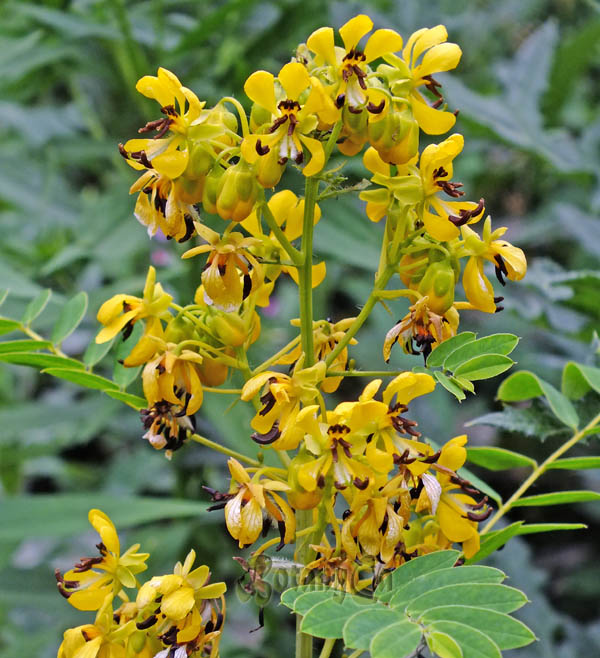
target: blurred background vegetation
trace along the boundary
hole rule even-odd
[[[133,217],[128,188],[135,177],[115,148],[157,113],[153,103],[135,92],[136,79],[164,65],[211,105],[224,95],[241,96],[247,75],[259,67],[276,73],[300,42],[321,25],[340,25],[357,12],[369,12],[378,27],[394,27],[406,38],[414,29],[444,23],[465,54],[454,75],[441,76],[451,107],[461,109],[456,129],[465,135],[467,146],[457,162],[457,179],[465,183],[468,198],[484,197],[495,226],[509,225],[508,240],[525,249],[531,266],[524,282],[507,286],[504,312],[496,316],[463,314],[461,327],[485,334],[507,330],[523,337],[515,355],[520,368],[530,368],[558,386],[562,366],[570,359],[596,366],[600,312],[600,5],[593,0],[463,0],[334,2],[330,0],[52,0],[0,2],[0,228],[0,288],[11,289],[1,314],[18,319],[38,292],[50,287],[55,293],[34,326],[42,334],[52,326],[64,301],[84,289],[91,299],[86,320],[64,344],[65,352],[79,357],[98,330],[94,317],[101,302],[117,292],[140,293],[149,260],[159,269],[158,277],[178,301],[190,299],[199,280],[199,260],[180,261],[181,246],[152,240]],[[230,558],[240,552],[225,531],[221,516],[208,516],[201,484],[217,486],[227,480],[223,459],[194,444],[167,461],[143,440],[137,413],[113,400],[17,366],[1,366],[0,379],[0,657],[55,655],[63,629],[87,621],[56,594],[52,571],[88,554],[95,541],[86,524],[87,508],[98,505],[113,515],[127,545],[138,541],[152,553],[150,572],[166,571],[193,546],[218,577],[232,584],[224,656],[288,656],[293,629],[288,614],[273,604],[266,612],[266,629],[249,635],[257,624],[255,604],[239,602],[232,590],[240,569]],[[519,652],[522,658],[600,656],[600,569],[599,508],[562,507],[560,520],[588,522],[591,531],[537,535],[529,541],[516,539],[492,559],[533,602],[522,613],[541,641]],[[328,203],[316,233],[316,251],[328,261],[328,282],[317,291],[316,316],[336,318],[354,314],[367,293],[376,264],[380,228],[366,220],[361,205],[345,199]],[[468,430],[474,445],[499,444],[537,457],[564,438],[555,426],[530,423],[521,434],[498,416],[494,396],[499,380],[479,386],[480,395],[459,404],[443,390],[410,409],[426,435],[440,442],[464,431],[464,422],[486,415]],[[232,447],[247,446],[248,408],[213,393],[199,412],[199,431]],[[297,314],[293,284],[280,283],[251,361],[256,363],[289,335],[287,320]],[[391,316],[380,308],[360,334],[354,354],[359,365],[379,360],[384,333],[406,311],[400,301]],[[555,470],[548,487],[599,489],[600,475]],[[502,495],[511,492],[523,476],[518,470],[494,474],[490,482]],[[394,353],[393,368],[412,368],[420,360]],[[551,520],[555,508],[532,509],[526,520]],[[346,167],[346,175],[359,181],[366,173],[357,162]],[[116,359],[114,349],[98,366],[110,376]],[[292,176],[284,182],[300,193],[300,180]],[[351,382],[341,393],[355,395],[357,382]],[[592,438],[581,454],[597,449]]]

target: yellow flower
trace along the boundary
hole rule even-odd
[[[304,199],[298,198],[292,191],[286,189],[273,194],[266,205],[274,217],[276,224],[281,227],[286,238],[291,242],[300,237],[303,229]],[[289,262],[289,256],[272,231],[268,236],[263,233],[259,217],[260,210],[255,209],[241,224],[253,237],[260,238],[260,242],[254,250],[257,256],[266,261],[283,262]],[[289,274],[297,285],[298,282],[298,270],[296,266],[278,265],[265,265],[265,275],[272,281],[276,280],[281,272]],[[312,287],[318,286],[324,279],[326,272],[325,261],[312,266]],[[315,226],[321,217],[321,209],[315,204],[314,220]]]
[[[486,259],[494,264],[497,278],[501,284],[505,285],[504,276],[514,281],[519,281],[525,276],[527,268],[526,258],[522,250],[499,238],[506,232],[507,228],[503,227],[491,231],[491,219],[488,215],[485,221],[483,230],[482,239],[468,226],[462,226],[463,243],[457,252],[461,255],[466,255],[470,256],[463,274],[463,284],[470,308],[475,308],[482,311],[492,313],[503,309],[496,304],[501,301],[503,297],[495,297],[492,285],[483,272],[483,263]]]
[[[344,337],[347,330],[356,318],[346,318],[336,323],[323,320],[313,322],[313,338],[315,361],[325,360],[328,354],[330,354]],[[331,393],[336,391],[344,377],[326,377],[321,386],[321,390],[326,393]],[[302,353],[301,345],[297,345],[295,349],[277,361],[280,366],[295,363]],[[332,370],[345,370],[348,358],[348,349],[344,348],[330,366]],[[292,326],[299,327],[300,323],[299,318],[291,321]],[[357,340],[353,338],[348,342],[351,346],[357,344]]]
[[[303,174],[308,177],[317,174],[324,165],[325,155],[321,142],[307,135],[317,127],[317,118],[314,113],[320,108],[319,94],[312,91],[302,105],[299,101],[312,82],[305,67],[296,61],[283,66],[278,75],[278,81],[283,91],[283,98],[277,102],[275,80],[272,74],[265,71],[254,72],[245,83],[244,90],[251,100],[269,113],[273,122],[264,133],[250,135],[244,138],[241,147],[244,158],[251,164],[260,159],[258,179],[262,186],[269,188],[274,187],[279,182],[287,160],[291,159],[299,165],[305,160],[305,147],[311,155],[311,160],[303,169]]]
[[[199,179],[194,182],[188,182],[181,178],[175,181],[151,168],[143,174],[130,188],[130,194],[139,193],[135,206],[134,215],[141,224],[147,227],[149,236],[153,236],[160,229],[165,236],[174,238],[180,242],[184,242],[192,236],[194,229],[193,220],[198,218],[198,214],[193,205],[202,198],[203,179]]]
[[[126,658],[127,652],[128,639],[136,630],[133,619],[122,626],[113,620],[112,596],[108,595],[104,600],[96,616],[94,624],[87,624],[65,631],[62,642],[58,650],[57,658],[107,658]]]
[[[443,104],[444,100],[439,90],[442,86],[432,77],[435,73],[453,70],[458,64],[462,54],[460,47],[453,43],[445,43],[448,37],[446,28],[442,24],[431,28],[424,28],[412,34],[402,52],[402,58],[392,54],[383,54],[384,59],[391,66],[381,65],[377,72],[387,78],[391,91],[395,96],[408,98],[414,116],[422,130],[427,134],[436,135],[445,133],[452,128],[456,120],[455,114],[437,109]],[[431,107],[419,89],[424,86],[437,98]]]
[[[125,339],[129,336],[135,322],[140,319],[153,318],[170,319],[171,315],[167,312],[173,297],[164,292],[160,283],[155,283],[156,273],[154,267],[150,266],[148,271],[142,299],[129,295],[119,294],[106,301],[100,308],[97,315],[97,320],[105,326],[96,337],[96,343],[104,343],[115,337],[123,329]]]
[[[361,14],[351,19],[339,29],[345,48],[334,47],[334,30],[330,27],[324,27],[317,30],[310,35],[306,42],[309,49],[317,55],[316,66],[328,66],[324,74],[331,86],[332,95],[337,107],[341,108],[346,105],[353,110],[368,109],[369,99],[376,98],[379,103],[380,96],[373,97],[365,67],[374,60],[399,50],[402,46],[402,37],[392,29],[379,29],[372,33],[362,51],[358,46],[360,41],[373,27],[373,22],[368,16]]]
[[[469,494],[482,494],[468,482],[455,473],[465,463],[467,454],[464,446],[467,442],[467,435],[462,435],[453,438],[444,445],[437,461],[432,467],[436,472],[436,478],[426,473],[422,477],[424,486],[421,494],[417,511],[425,506],[430,507],[441,532],[451,543],[461,543],[465,557],[470,558],[479,550],[480,542],[478,531],[478,522],[485,520],[492,512],[491,507],[486,507],[487,497],[478,502]]]
[[[256,259],[250,252],[249,248],[261,243],[258,239],[245,237],[239,232],[226,232],[223,236],[207,227],[197,223],[196,231],[208,243],[184,252],[182,258],[189,258],[199,254],[210,252],[201,277],[207,304],[213,304],[219,309],[229,313],[238,310],[242,302],[252,291],[256,291],[262,284],[264,280],[262,267]]]
[[[140,588],[136,601],[139,611],[146,611],[150,615],[140,623],[144,628],[154,627],[154,632],[171,646],[189,644],[190,649],[200,648],[209,643],[218,645],[223,621],[224,605],[223,595],[227,589],[224,582],[209,583],[210,573],[208,566],[202,565],[192,570],[196,556],[195,551],[191,549],[183,563],[177,561],[172,574],[154,577]],[[182,652],[182,656],[187,656],[188,652]]]
[[[136,574],[144,571],[147,567],[144,563],[149,558],[149,553],[138,553],[139,544],[132,545],[122,556],[120,552],[120,542],[114,525],[108,516],[98,509],[91,509],[88,515],[89,521],[100,536],[101,541],[98,545],[100,556],[81,558],[80,562],[63,576],[56,569],[57,586],[61,594],[78,610],[99,610],[107,598],[118,594],[123,587],[131,588],[137,586]]]
[[[429,297],[426,295],[419,298],[414,304],[410,306],[408,314],[388,331],[385,338],[383,348],[384,361],[389,362],[393,346],[399,341],[405,353],[415,354],[422,353],[425,361],[436,343],[440,343],[456,334],[459,322],[459,316],[457,311],[458,303],[451,307],[442,315],[433,312],[428,305]]]
[[[177,178],[183,174],[188,164],[190,153],[188,134],[189,129],[200,117],[204,105],[191,90],[183,86],[174,74],[163,68],[159,68],[156,76],[144,76],[138,81],[136,88],[141,94],[158,102],[165,117],[147,124],[139,132],[159,131],[154,139],[131,139],[123,147],[129,164],[136,169],[152,168],[171,179]],[[162,137],[167,133],[171,133],[166,137]]]
[[[261,445],[272,447],[279,450],[296,449],[302,438],[302,434],[295,420],[302,404],[310,404],[318,394],[317,386],[322,382],[325,376],[325,363],[321,361],[309,368],[303,369],[304,358],[300,358],[296,364],[291,376],[272,371],[263,372],[248,380],[242,389],[241,400],[249,401],[262,391],[260,399],[262,406],[252,420],[251,425],[256,431],[252,438]]]
[[[237,540],[240,548],[254,543],[259,536],[265,523],[263,513],[267,519],[273,519],[277,523],[281,538],[277,551],[285,545],[293,541],[295,536],[295,517],[291,508],[277,492],[286,492],[291,489],[286,483],[262,478],[259,469],[251,479],[245,468],[236,460],[232,458],[227,461],[232,478],[230,492],[225,496],[229,499],[225,505],[225,519],[228,530],[233,538]]]

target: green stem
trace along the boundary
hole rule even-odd
[[[312,658],[312,638],[311,636],[301,632],[300,628],[302,620],[302,616],[296,615],[296,635],[295,658]],[[296,510],[296,534],[313,526],[313,514],[312,510]],[[311,550],[309,544],[310,534],[298,545],[297,543],[296,560],[304,566],[310,561],[310,552]]]
[[[300,340],[300,335],[298,335],[284,347],[271,357],[258,366],[252,371],[252,375],[258,374],[266,370],[278,360],[292,350]]]
[[[303,264],[302,255],[290,242],[283,231],[277,223],[267,203],[265,202],[261,205],[262,215],[275,236],[294,264],[294,265],[299,267]]]
[[[334,647],[338,639],[332,638],[334,639],[328,639],[324,642],[319,658],[329,658]]]
[[[45,341],[45,339],[39,334],[26,325],[21,325],[18,329],[34,340]],[[50,345],[47,349],[57,355],[62,357],[69,358],[60,348],[54,345]]]
[[[259,467],[261,466],[260,462],[255,459],[221,445],[205,437],[194,433],[190,433],[189,438],[194,441],[209,448],[233,458],[246,463],[252,466]]]
[[[407,371],[361,371],[355,370],[341,371],[337,371],[333,370],[331,371],[327,371],[327,377],[344,377],[348,376],[353,377],[394,377],[399,375]]]
[[[566,442],[556,450],[539,465],[533,471],[530,475],[505,503],[502,504],[480,533],[482,535],[490,531],[493,526],[510,510],[512,506],[536,481],[547,469],[549,465],[555,461],[565,453],[587,434],[586,433],[600,423],[600,413],[585,426],[585,427],[578,431]]]
[[[349,655],[348,656],[347,658],[359,658],[364,652],[362,649],[358,649]]]

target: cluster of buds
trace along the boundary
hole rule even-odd
[[[82,558],[74,568],[63,575],[57,569],[56,574],[58,590],[76,609],[86,611],[97,611],[94,622],[66,630],[63,641],[58,651],[58,658],[139,656],[145,658],[217,657],[225,614],[224,583],[210,583],[209,567],[203,565],[191,570],[196,556],[192,549],[183,563],[177,562],[172,573],[154,577],[142,585],[136,575],[146,570],[149,553],[138,553],[139,545],[134,545],[121,555],[119,539],[111,519],[100,510],[94,509],[89,512],[89,521],[102,539],[98,546],[99,556]],[[126,590],[137,590],[136,598],[131,598]]]

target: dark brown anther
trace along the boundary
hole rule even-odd
[[[159,363],[156,367],[155,369],[159,372],[159,375],[163,375],[166,370],[165,366],[161,363]]]
[[[348,519],[351,514],[351,510],[347,509],[343,512],[342,516],[342,520],[344,521]]]
[[[299,151],[295,158],[294,159],[297,165],[302,163],[304,159],[304,155],[303,151]]]
[[[503,312],[504,308],[503,306],[497,306],[494,312],[495,313]]]
[[[435,453],[425,458],[420,460],[424,463],[430,463],[428,464],[436,463],[438,460],[441,454],[441,450],[439,450]]]
[[[466,560],[464,557],[459,557],[453,566],[456,567],[458,567],[463,566]]]
[[[433,104],[432,102],[432,107],[433,109],[437,109],[443,104],[444,100],[443,98],[438,98]]]
[[[259,415],[263,416],[269,413],[274,406],[276,402],[275,398],[272,392],[269,390],[260,397],[260,401],[263,405],[262,409],[259,411]]]
[[[497,304],[505,300],[503,296],[498,296],[493,298],[494,303]]]
[[[75,565],[73,571],[76,573],[80,573],[85,572],[91,570],[94,566],[103,562],[104,558],[100,556],[101,557],[87,557],[81,558],[79,562]]]
[[[277,118],[273,123],[268,132],[271,133],[275,132],[276,130],[288,120],[288,115],[284,115],[282,116]]]
[[[442,85],[430,75],[426,76],[423,76],[423,80],[427,80],[426,88],[433,94],[438,98],[443,98],[439,91]]]
[[[85,642],[89,642],[91,638],[85,630],[81,630],[81,633],[85,641]]]
[[[472,512],[468,512],[465,517],[472,521],[476,522],[480,522],[485,520],[490,517],[494,510],[490,506],[486,510],[480,513]]]
[[[334,485],[337,490],[344,490],[348,487],[345,484],[334,481]]]
[[[244,301],[249,295],[252,289],[252,280],[250,275],[248,274],[244,274],[243,279],[243,286],[242,297]]]
[[[158,636],[163,642],[165,644],[171,645],[176,643],[178,630],[177,626],[173,626],[166,631],[166,632],[159,636]]]
[[[288,159],[287,157],[281,157],[276,161],[281,165],[285,165]]]
[[[67,599],[71,596],[71,592],[66,591],[62,583],[58,582],[60,583],[57,583],[57,588],[60,594],[66,599]]]
[[[338,109],[342,108],[345,102],[345,94],[339,94],[335,100],[335,104]]]
[[[459,217],[450,215],[448,218],[455,226],[459,227],[464,225],[468,222],[473,218],[481,214],[484,209],[484,199],[482,198],[474,209],[470,210],[462,209],[459,212]]]
[[[362,113],[362,109],[357,107],[354,107],[349,105],[347,110],[353,114],[357,115]]]
[[[298,124],[298,120],[295,115],[291,114],[293,115],[289,115],[289,121],[288,130],[287,132],[288,136],[292,136],[294,131],[295,126]]]
[[[497,254],[493,257],[497,265],[495,269],[496,276],[501,285],[505,286],[504,276],[508,276],[508,272],[504,260],[500,254]]]
[[[275,442],[281,435],[281,431],[279,430],[277,420],[271,428],[267,433],[263,434],[256,432],[251,435],[251,439],[260,445],[269,445]]]
[[[264,539],[266,537],[272,525],[272,522],[270,517],[266,516],[263,517],[263,522],[262,526],[261,535]]]
[[[453,112],[453,114],[456,118],[457,117],[459,116],[460,110],[458,110],[458,109]]]
[[[178,116],[178,114],[174,106],[174,105],[173,106],[172,104],[161,107],[161,112],[166,115],[171,116]]]
[[[151,616],[144,620],[136,623],[136,628],[139,630],[145,630],[156,624],[157,620],[157,618],[155,615],[151,615]]]
[[[487,494],[480,502],[475,504],[471,504],[470,507],[474,510],[478,510],[482,508],[488,501],[489,500]]]
[[[259,156],[261,156],[265,155],[270,151],[270,147],[268,145],[264,145],[262,144],[260,139],[256,141],[255,148]]]
[[[185,214],[184,219],[186,230],[185,234],[179,239],[178,238],[178,243],[183,243],[187,241],[191,238],[194,233],[195,229],[191,215]]]
[[[100,543],[96,544],[96,547],[103,556],[107,555],[108,551],[106,547],[103,542],[98,542]]]
[[[147,122],[143,127],[138,129],[138,133],[142,134],[145,133],[150,132],[154,130],[161,130],[165,123],[169,123],[169,119],[163,118]]]
[[[367,476],[364,480],[360,480],[358,477],[354,477],[353,483],[356,488],[360,490],[364,490],[368,487],[369,483],[369,479]]]
[[[218,613],[216,622],[215,623],[214,631],[217,631],[221,629],[223,622],[223,615],[220,613]]]
[[[436,181],[437,184],[445,193],[454,198],[458,198],[464,196],[464,192],[459,189],[464,185],[461,183],[456,183],[449,181],[445,180],[443,181]]]
[[[435,169],[432,175],[434,179],[444,176],[448,176],[448,172],[445,170],[443,166],[438,167],[440,168]]]
[[[285,522],[283,521],[278,521],[277,523],[280,536],[280,541],[275,550],[280,551],[285,545],[285,541],[284,541],[286,530]]]
[[[320,488],[324,488],[325,484],[325,478],[323,474],[320,474],[317,479],[317,486]]]
[[[377,105],[373,104],[375,103],[369,102],[367,105],[367,110],[372,114],[380,114],[383,110],[385,107],[385,99],[384,99]]]
[[[129,155],[125,149],[123,144],[119,142],[118,147],[118,148],[120,155],[126,159],[129,159]]]

